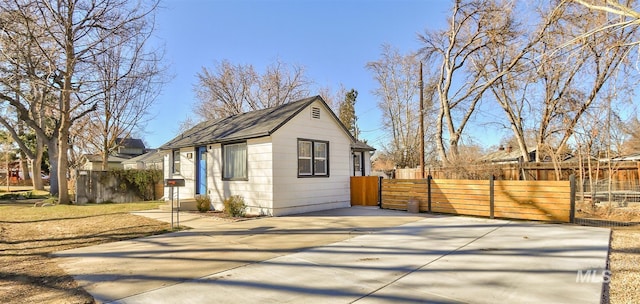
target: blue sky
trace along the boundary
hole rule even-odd
[[[385,136],[380,127],[381,121],[376,99],[372,92],[377,85],[369,71],[365,67],[366,63],[379,59],[382,44],[387,43],[397,48],[404,53],[421,47],[416,35],[428,28],[441,27],[446,18],[450,0],[397,0],[297,1],[289,0],[241,1],[223,0],[210,1],[202,0],[165,0],[157,18],[157,29],[155,43],[163,43],[166,48],[165,59],[174,77],[165,87],[156,104],[150,111],[152,116],[142,136],[149,147],[157,147],[176,136],[180,122],[193,113],[192,106],[195,100],[193,87],[196,82],[196,75],[204,66],[213,67],[216,61],[228,60],[235,64],[251,64],[260,72],[269,64],[278,59],[285,63],[304,65],[308,76],[315,84],[311,94],[316,96],[318,87],[329,86],[335,90],[342,84],[348,89],[355,88],[359,92],[356,107],[362,137],[375,147],[380,148]]]

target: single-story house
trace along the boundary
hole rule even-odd
[[[122,161],[122,165],[125,170],[132,169],[157,169],[162,170],[164,162],[163,154],[157,149],[149,149],[147,153],[143,154],[127,160]]]
[[[640,161],[640,153],[633,153],[631,154],[622,155],[615,157],[611,158],[611,161]],[[599,160],[602,162],[605,162],[609,160],[605,158],[603,158]]]
[[[145,147],[144,143],[141,139],[133,138],[116,138],[116,148],[114,152],[107,157],[107,168],[103,168],[102,163],[102,154],[86,154],[82,155],[81,164],[81,170],[98,171],[116,169],[124,169],[123,162],[132,158],[142,155],[148,151]]]
[[[483,156],[478,159],[481,162],[485,163],[498,164],[521,163],[523,162],[523,158],[520,149],[509,146],[505,147],[501,145],[497,151],[488,154]],[[528,152],[530,160],[535,160],[537,149],[531,148]]]
[[[223,209],[223,200],[233,195],[242,195],[247,206],[247,213],[276,216],[345,207],[350,206],[350,176],[367,174],[370,169],[369,151],[376,150],[356,140],[319,95],[275,107],[244,113],[221,119],[202,122],[159,147],[164,153],[164,179],[176,178],[185,180],[185,186],[175,188],[181,200],[193,198],[197,195],[208,195],[212,200],[215,209]],[[165,198],[171,198],[170,188],[165,188]]]
[[[107,168],[103,168],[102,161],[102,154],[86,154],[82,156],[82,164],[81,169],[83,170],[96,171],[100,171],[114,169],[122,169],[123,167],[122,162],[128,159],[123,157],[113,155],[109,155],[107,159]]]

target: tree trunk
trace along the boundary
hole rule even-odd
[[[57,138],[52,138],[47,140],[46,144],[48,148],[49,161],[50,165],[50,194],[53,196],[58,196],[59,191],[58,172],[58,149]]]
[[[44,186],[43,181],[41,175],[41,168],[43,156],[44,145],[42,140],[37,135],[36,140],[36,149],[35,158],[31,160],[31,171],[33,186],[33,190],[44,190]]]
[[[444,111],[440,110],[438,115],[436,131],[437,131],[437,139],[436,141],[438,153],[439,156],[443,166],[448,166],[449,162],[447,156],[443,141],[443,127]]]
[[[64,113],[63,111],[61,126],[58,139],[58,149],[59,151],[57,156],[58,164],[57,176],[58,178],[58,194],[59,204],[71,204],[68,191],[68,182],[67,178],[68,164],[68,154],[69,146],[68,142],[69,136],[69,131],[68,112]]]
[[[24,152],[20,151],[20,172],[22,172],[22,177],[25,182],[30,179],[29,172],[29,165],[28,167],[29,161],[27,157],[26,157]]]

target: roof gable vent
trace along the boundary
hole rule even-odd
[[[314,119],[320,119],[320,108],[316,107],[312,107],[311,110],[311,117]]]

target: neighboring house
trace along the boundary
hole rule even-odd
[[[611,157],[611,161],[640,161],[640,153],[633,153],[631,154],[623,155],[612,158]],[[605,158],[601,158],[600,161],[603,162],[605,162],[609,160]]]
[[[513,149],[512,146],[508,146],[505,148],[504,146],[500,146],[498,151],[493,152],[479,158],[480,162],[496,164],[521,163],[523,162],[522,154],[519,149]],[[535,149],[529,149],[529,157],[531,161],[534,161],[536,156],[537,150]]]
[[[82,156],[83,158],[83,165],[81,166],[81,170],[98,171],[113,169],[123,169],[122,162],[128,159],[120,157],[111,155],[108,157],[108,161],[107,168],[103,168],[102,161],[102,154],[86,154]]]
[[[117,156],[125,158],[130,158],[138,156],[143,154],[147,151],[144,143],[141,139],[133,138],[117,138],[116,143],[117,149],[114,154]]]
[[[241,114],[221,119],[204,122],[199,124],[160,147],[165,153],[164,178],[183,178],[186,186],[177,188],[181,199],[193,198],[197,195],[209,195],[216,209],[223,209],[223,200],[233,195],[241,195],[245,201],[248,213],[277,216],[350,206],[350,176],[365,174],[370,170],[370,165],[363,165],[369,160],[367,151],[374,149],[356,141],[320,96],[315,96],[275,107]],[[171,198],[170,188],[165,188],[165,197]]]
[[[143,154],[147,151],[143,142],[141,139],[125,138],[117,138],[116,141],[117,148],[112,155],[109,155],[107,162],[108,163],[107,168],[103,168],[102,163],[102,154],[87,154],[83,155],[83,164],[81,167],[82,170],[92,170],[96,171],[114,169],[123,169],[124,167],[122,163],[125,161]]]
[[[123,161],[122,164],[125,170],[130,169],[158,169],[163,170],[164,155],[157,149],[152,149],[146,153],[130,159]]]

